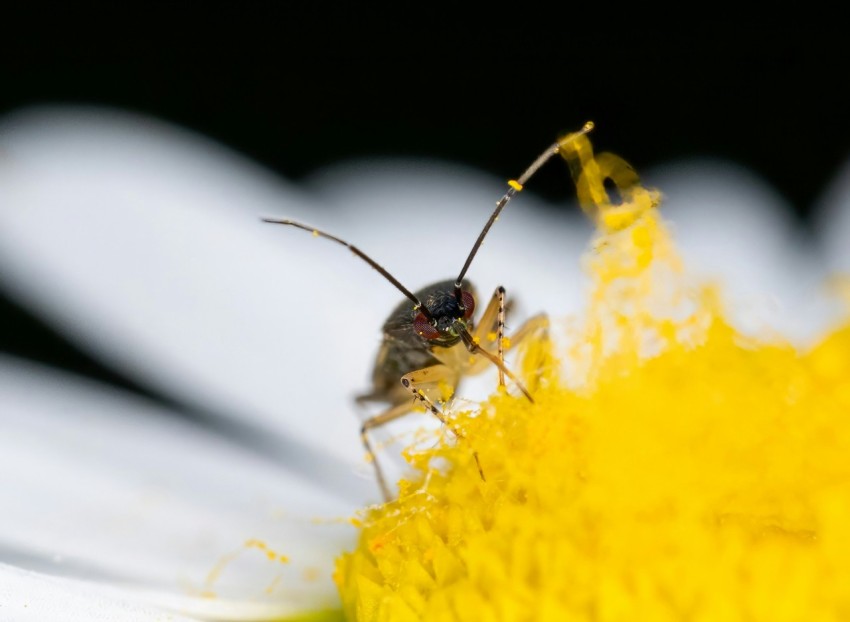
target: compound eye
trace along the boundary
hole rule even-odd
[[[415,316],[413,326],[416,333],[426,339],[432,340],[440,336],[439,331],[433,326],[430,323],[423,313],[419,313]]]
[[[462,291],[462,302],[465,310],[464,313],[464,317],[467,319],[471,318],[474,312],[475,306],[475,301],[473,296],[470,292],[466,291]]]

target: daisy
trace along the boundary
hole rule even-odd
[[[58,612],[81,619],[161,619],[165,609],[210,619],[278,619],[340,608],[331,573],[339,553],[356,548],[356,532],[346,518],[380,497],[357,440],[359,421],[352,413],[351,395],[366,385],[378,327],[399,296],[395,290],[340,249],[259,224],[258,214],[294,217],[345,235],[414,287],[455,274],[501,185],[486,176],[436,164],[369,163],[331,169],[298,189],[206,141],[146,119],[102,111],[34,110],[6,119],[0,130],[0,279],[9,292],[95,356],[189,408],[176,413],[75,378],[6,357],[0,366],[0,408],[6,445],[0,453],[2,512],[0,525],[0,606],[33,619],[50,619]],[[658,171],[648,177],[668,195],[665,211],[696,274],[722,281],[737,330],[750,334],[770,329],[803,346],[812,343],[841,312],[819,289],[826,273],[847,263],[840,230],[848,231],[848,189],[839,182],[823,210],[830,220],[817,248],[796,236],[779,197],[747,173],[726,165],[707,163]],[[544,309],[565,315],[581,309],[580,254],[592,234],[576,210],[548,211],[530,195],[511,206],[488,239],[469,275],[483,291],[502,283],[520,302],[519,317]]]

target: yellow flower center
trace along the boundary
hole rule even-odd
[[[338,560],[336,579],[348,618],[361,621],[452,620],[691,620],[841,620],[850,615],[850,327],[834,333],[806,354],[782,343],[760,343],[740,336],[721,316],[714,291],[691,286],[657,212],[658,194],[641,187],[633,170],[610,153],[594,156],[586,136],[564,138],[562,154],[570,164],[582,203],[599,227],[584,263],[593,283],[587,315],[573,327],[568,349],[554,353],[548,342],[536,341],[525,347],[522,374],[536,402],[498,392],[476,412],[451,413],[466,437],[460,441],[446,434],[436,446],[406,452],[413,475],[400,485],[399,500],[364,512],[358,548]],[[620,196],[611,198],[602,181],[612,179]],[[487,481],[481,480],[472,451],[478,452]]]

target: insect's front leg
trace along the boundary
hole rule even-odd
[[[426,384],[443,382],[456,381],[457,377],[455,372],[445,365],[435,365],[408,373],[401,377],[401,385],[408,390],[414,398],[428,410],[459,439],[466,439],[464,433],[455,426],[434,403],[428,396],[422,385]],[[477,451],[473,450],[473,454],[481,479],[485,479]]]
[[[483,313],[480,321],[473,332],[473,338],[476,343],[480,344],[486,341],[497,343],[499,361],[504,363],[505,298],[505,287],[498,286]],[[499,386],[505,386],[505,375],[503,370],[499,367]]]
[[[361,440],[370,460],[374,465],[377,480],[382,492],[385,501],[389,502],[392,498],[389,487],[369,438],[369,431],[373,430],[409,414],[414,410],[414,403],[406,401],[392,406],[384,412],[364,421],[361,428]],[[457,384],[457,375],[447,365],[434,365],[406,374],[405,378],[418,389],[425,398],[427,405],[432,403],[425,394],[430,394],[434,391],[439,391],[443,394]],[[360,397],[356,400],[361,403],[375,399],[374,395],[368,394]],[[423,401],[422,397],[416,396],[416,401]],[[438,416],[443,422],[442,413],[438,412]]]
[[[513,334],[510,338],[505,340],[507,343],[506,350],[511,350],[519,346],[532,337],[548,340],[549,332],[549,319],[546,314],[541,313],[526,320]],[[533,383],[528,388],[534,392],[537,388],[539,376],[535,376],[526,380]],[[533,369],[543,365],[543,360],[535,360]],[[531,353],[527,353],[526,358],[530,354]]]
[[[508,349],[512,349],[522,343],[532,335],[536,335],[545,339],[548,338],[549,322],[548,315],[541,313],[528,319],[517,329],[509,340]]]
[[[480,321],[472,333],[474,341],[480,344],[495,341],[497,346],[497,355],[500,362],[504,363],[505,352],[515,348],[530,337],[534,335],[546,338],[548,334],[549,321],[545,314],[539,314],[525,321],[509,339],[505,337],[505,325],[506,293],[504,287],[498,286],[483,313]],[[505,374],[502,368],[499,368],[499,386],[505,386]]]

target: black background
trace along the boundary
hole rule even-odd
[[[514,175],[556,135],[594,119],[596,147],[621,153],[639,170],[682,157],[717,157],[742,163],[769,181],[791,202],[804,229],[811,206],[850,153],[850,132],[844,88],[848,55],[842,39],[798,22],[741,24],[734,14],[708,24],[704,15],[667,15],[671,22],[645,16],[601,15],[561,17],[534,14],[519,19],[494,7],[474,23],[460,23],[449,7],[419,7],[420,14],[402,20],[394,10],[272,4],[244,6],[184,3],[157,10],[44,8],[20,21],[7,15],[0,44],[0,114],[29,104],[66,102],[108,105],[148,113],[201,132],[257,160],[282,175],[297,180],[326,164],[353,157],[406,155],[436,157],[476,166],[501,176]],[[91,360],[8,298],[0,298],[0,349],[146,392]],[[534,190],[556,201],[573,193],[568,177],[543,171]],[[568,16],[574,7],[562,5]]]

